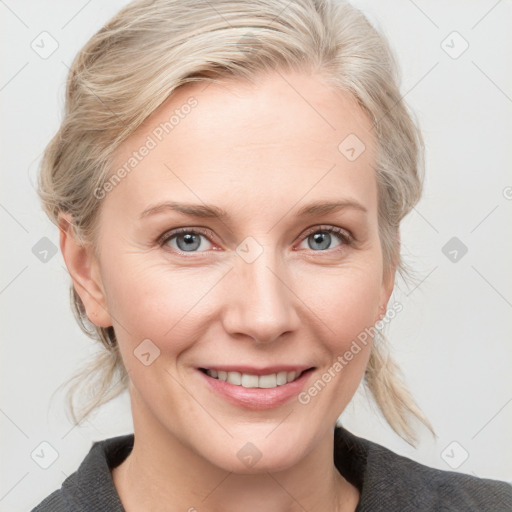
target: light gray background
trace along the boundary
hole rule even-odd
[[[512,185],[512,96],[511,49],[512,3],[508,1],[359,0],[354,2],[387,34],[402,66],[404,98],[418,115],[427,145],[427,174],[424,198],[403,224],[404,256],[418,273],[418,283],[409,287],[402,283],[393,295],[405,308],[392,322],[388,332],[395,356],[403,368],[408,385],[440,436],[435,442],[422,430],[422,444],[416,451],[393,433],[360,393],[342,416],[343,424],[353,432],[387,446],[399,453],[433,467],[510,481],[512,477],[512,392],[511,377],[512,239],[511,235]],[[102,409],[81,427],[72,428],[63,412],[63,392],[50,401],[51,394],[96,349],[75,324],[68,304],[68,278],[60,253],[41,262],[32,249],[44,236],[58,246],[58,232],[42,213],[34,189],[41,152],[59,126],[67,67],[81,46],[125,1],[76,0],[28,1],[0,0],[1,40],[1,164],[0,221],[2,229],[0,296],[2,333],[0,426],[2,438],[0,504],[1,511],[27,511],[60,485],[65,477],[75,471],[94,441],[133,431],[127,394]],[[54,53],[43,59],[30,45],[43,47],[40,34],[46,30],[59,44]],[[454,263],[441,250],[455,236],[469,249]],[[48,442],[59,456],[46,470],[40,466],[51,463],[52,450],[41,442]],[[469,48],[455,59],[466,43]],[[48,38],[43,48],[51,48]]]

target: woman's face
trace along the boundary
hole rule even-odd
[[[91,318],[99,325],[113,325],[129,378],[135,431],[175,440],[195,454],[228,471],[250,472],[255,459],[257,471],[290,467],[327,436],[362,380],[370,352],[370,344],[352,343],[382,315],[392,289],[393,273],[384,277],[377,213],[377,192],[370,121],[350,97],[325,86],[318,77],[293,73],[261,74],[256,87],[233,80],[222,85],[199,83],[183,86],[120,147],[114,171],[124,167],[119,184],[97,193],[102,203],[98,235],[98,259],[92,261],[93,292],[81,293]],[[233,372],[228,383],[214,378],[216,372]],[[294,370],[303,373],[298,380],[285,384]],[[336,209],[319,205],[341,203]],[[214,370],[211,377],[203,369]]]

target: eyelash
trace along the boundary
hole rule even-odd
[[[343,229],[335,226],[315,226],[315,227],[308,229],[300,241],[306,240],[311,235],[317,233],[323,233],[334,234],[338,236],[341,242],[341,246],[331,249],[315,251],[311,249],[312,252],[317,252],[322,253],[340,250],[342,250],[344,245],[351,245],[355,240],[353,236],[350,233]],[[211,243],[212,234],[209,230],[202,228],[178,228],[173,230],[166,232],[157,239],[158,243],[162,248],[172,239],[182,234],[197,234],[205,236]],[[172,248],[172,252],[175,252],[181,255],[186,254],[200,254],[201,252],[190,251],[188,252]]]

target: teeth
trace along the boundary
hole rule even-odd
[[[277,373],[277,376],[276,381],[277,385],[282,385],[287,383],[288,382],[287,377],[287,373],[286,371],[282,371],[282,372]]]
[[[226,381],[228,382],[235,385],[241,385],[242,383],[242,377],[241,373],[237,372],[228,372]]]
[[[271,374],[269,375],[263,375],[259,377],[259,387],[262,388],[273,388],[277,387],[277,375],[275,374]]]
[[[226,381],[231,384],[245,387],[246,388],[262,388],[269,389],[286,384],[295,380],[303,373],[301,372],[292,371],[288,372],[284,371],[272,374],[258,376],[256,375],[242,373],[234,371],[228,372],[219,370],[209,369],[206,373],[211,377],[216,378],[219,380]]]
[[[241,377],[241,383],[243,387],[248,388],[255,388],[259,387],[259,377],[255,375],[246,374],[242,374]]]

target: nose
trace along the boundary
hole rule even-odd
[[[294,293],[290,275],[283,267],[284,263],[280,261],[276,262],[273,251],[265,248],[262,254],[250,264],[241,258],[236,258],[235,267],[226,283],[227,302],[223,317],[224,327],[229,334],[236,337],[248,337],[257,342],[266,344],[277,340],[285,334],[293,332],[297,330],[300,320],[297,308],[300,301]]]

